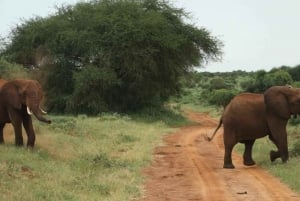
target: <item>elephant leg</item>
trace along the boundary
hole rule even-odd
[[[224,163],[223,168],[231,169],[235,168],[232,162],[232,150],[234,146],[235,145],[229,145],[231,146],[226,146],[225,149],[224,159]]]
[[[288,148],[287,136],[286,127],[287,121],[285,120],[278,120],[275,118],[271,118],[269,119],[268,118],[268,123],[269,123],[272,137],[273,141],[277,147],[279,152],[273,151],[270,152],[270,157],[271,161],[274,161],[276,158],[281,157],[283,163],[287,161],[289,157]]]
[[[252,157],[252,148],[255,141],[256,140],[248,140],[243,142],[245,145],[245,150],[243,155],[244,165],[251,166],[251,165],[255,165],[255,163]]]
[[[35,142],[35,133],[33,128],[31,116],[30,116],[27,114],[23,114],[23,125],[27,135],[28,139],[27,143],[27,147],[32,147],[33,149]]]
[[[21,125],[22,123],[22,116],[20,112],[12,110],[9,110],[9,114],[11,121],[12,124],[14,128],[15,136],[15,144],[18,146],[23,146],[23,142],[22,129]]]
[[[271,162],[275,161],[276,159],[280,157],[280,153],[277,149],[277,151],[271,150],[270,153],[270,158]],[[279,149],[278,145],[276,144],[278,144],[275,139],[274,139],[272,135],[269,135],[269,139],[275,144],[278,149]]]
[[[235,168],[232,162],[232,152],[234,145],[235,147],[236,142],[232,139],[228,139],[228,135],[227,137],[224,133],[224,144],[225,148],[224,159],[224,163],[223,168],[226,168],[231,169]]]
[[[23,146],[23,141],[22,130],[21,123],[17,124],[13,124],[14,129],[15,133],[15,144],[18,146]]]
[[[1,123],[0,126],[0,144],[4,143],[3,128],[4,130],[5,123]]]

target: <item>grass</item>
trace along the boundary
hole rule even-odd
[[[13,141],[13,131],[7,127],[5,131],[5,144],[0,146],[0,200],[13,201],[17,200],[32,201],[57,201],[61,200],[84,201],[115,201],[132,200],[141,196],[143,180],[142,169],[150,163],[153,148],[161,143],[161,136],[175,130],[177,126],[186,123],[180,115],[170,112],[159,117],[154,117],[154,113],[144,113],[145,115],[130,116],[117,114],[105,114],[95,117],[88,117],[84,115],[75,117],[69,116],[51,116],[52,124],[48,125],[34,122],[35,130],[37,135],[36,146],[33,150],[15,147]]]

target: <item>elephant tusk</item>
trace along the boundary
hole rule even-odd
[[[27,105],[27,111],[28,115],[32,115],[32,113],[29,107]]]
[[[47,112],[42,109],[39,107],[39,108],[43,114],[47,114]]]

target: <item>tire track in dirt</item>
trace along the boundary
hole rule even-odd
[[[208,134],[212,132],[217,124],[217,120],[210,118],[206,113],[189,113],[188,116],[199,124],[195,126],[184,127],[174,134],[166,135],[164,138],[165,145],[158,147],[154,150],[154,158],[151,167],[147,168],[144,172],[147,177],[144,196],[140,201],[242,201],[293,201],[300,200],[300,196],[291,190],[277,179],[273,177],[261,168],[256,166],[248,167],[242,165],[242,157],[233,152],[233,161],[236,167],[235,169],[223,169],[223,152],[224,154],[222,128],[212,142],[208,142],[203,138],[203,134]]]

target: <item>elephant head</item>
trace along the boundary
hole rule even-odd
[[[6,105],[15,109],[19,109],[20,110],[26,108],[27,113],[30,115],[34,114],[36,118],[40,121],[48,123],[52,122],[43,117],[44,111],[42,110],[40,105],[43,97],[43,93],[41,85],[36,81],[34,80],[27,80],[17,79],[15,80],[9,81],[3,85],[2,90],[2,92],[6,101]]]
[[[293,115],[294,116],[300,114],[300,89],[298,88],[293,88],[289,86],[274,86],[270,88],[264,93],[264,99],[266,106],[267,114],[270,115],[287,120]]]

